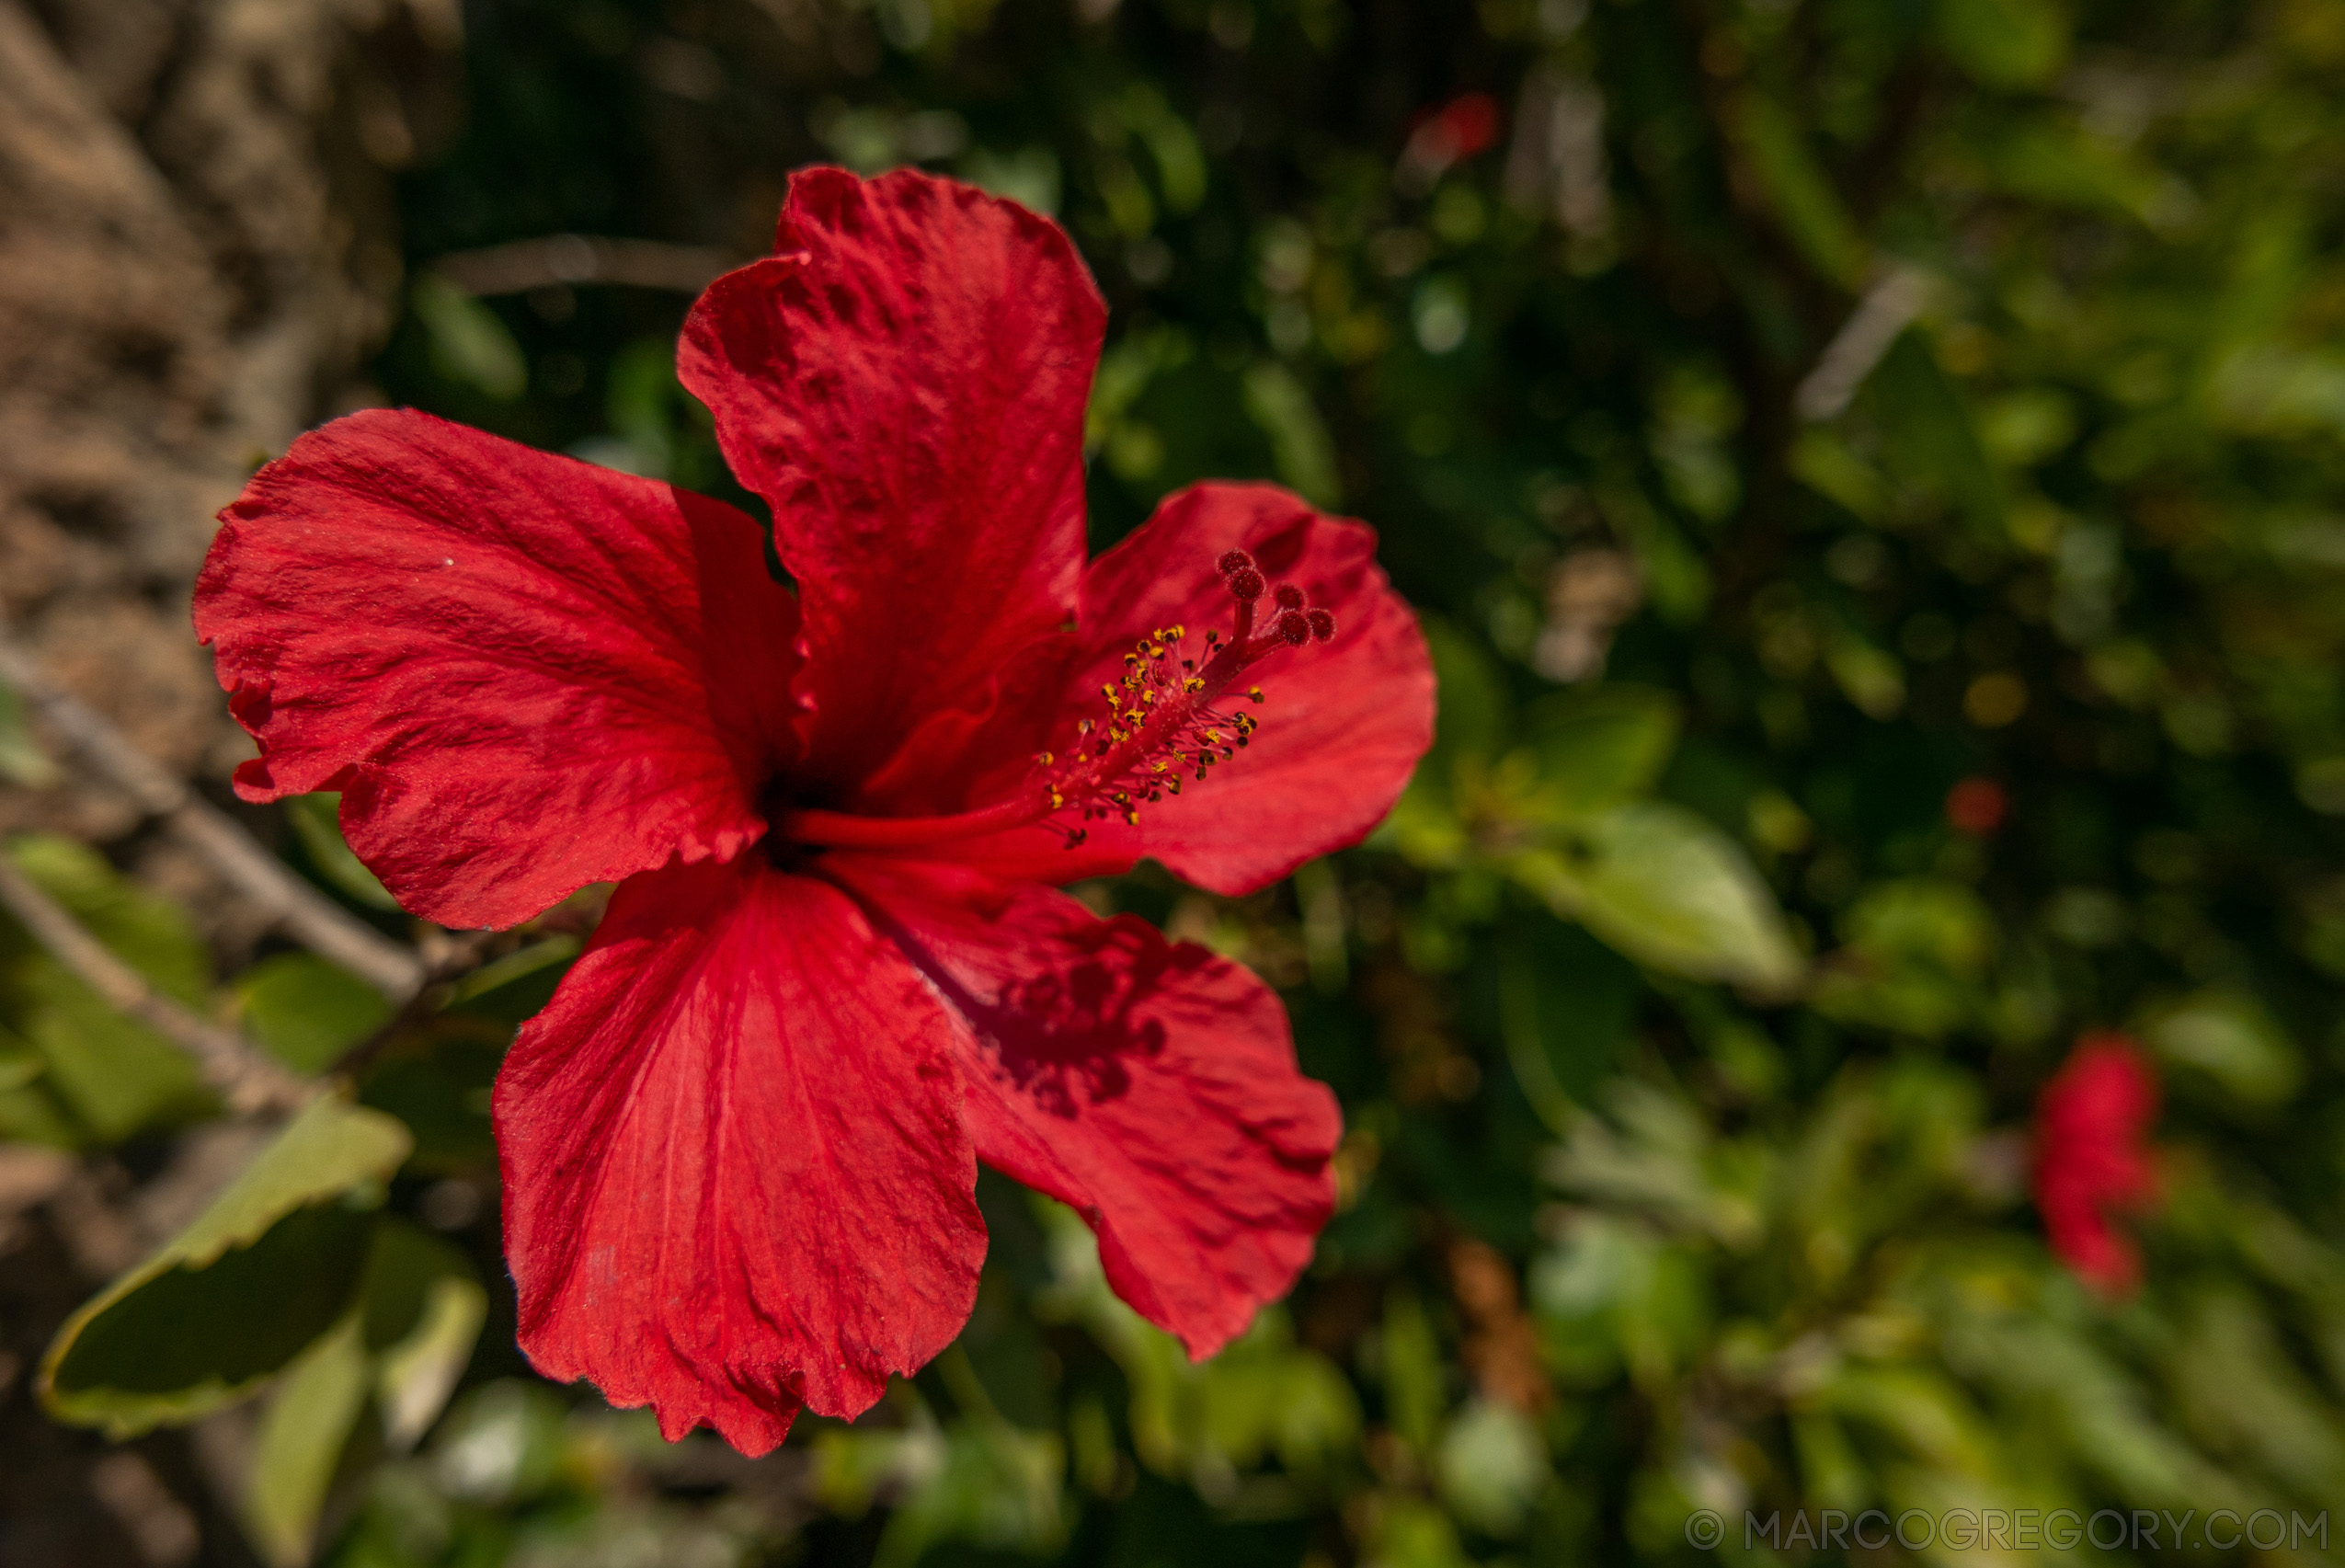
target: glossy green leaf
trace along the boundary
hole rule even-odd
[[[1619,807],[1580,824],[1553,848],[1526,853],[1512,863],[1516,878],[1561,914],[1578,920],[1597,936],[1639,963],[1697,979],[1727,981],[1765,993],[1786,993],[1798,984],[1805,965],[1790,940],[1775,900],[1738,844],[1705,819],[1673,804],[1648,802]]]
[[[61,1421],[102,1427],[118,1436],[189,1420],[246,1395],[327,1331],[347,1307],[358,1284],[382,1185],[406,1157],[410,1140],[400,1124],[373,1112],[326,1097],[306,1107],[192,1224],[76,1312],[58,1332],[40,1368],[40,1385],[45,1407]]]

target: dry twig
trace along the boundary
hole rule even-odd
[[[641,240],[560,235],[442,256],[431,264],[431,270],[463,291],[475,295],[512,294],[543,287],[583,283],[612,284],[696,293],[738,263],[738,258],[719,250]]]
[[[1863,296],[1795,392],[1794,404],[1799,416],[1811,422],[1828,421],[1845,411],[1859,387],[1928,302],[1930,281],[1927,275],[1911,268],[1895,267],[1883,273]]]
[[[154,1030],[196,1059],[205,1079],[237,1110],[246,1112],[294,1106],[308,1098],[312,1089],[238,1034],[204,1021],[158,991],[75,921],[71,914],[6,860],[0,856],[0,902],[51,956],[86,983],[111,1007]]]
[[[138,750],[108,720],[47,677],[30,655],[0,633],[0,679],[33,705],[85,761],[213,866],[229,883],[272,918],[290,936],[398,1001],[416,993],[426,979],[425,967],[414,954],[350,916],[298,877],[231,818],[197,795],[187,784]]]

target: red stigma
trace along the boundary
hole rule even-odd
[[[1253,557],[1244,550],[1233,549],[1223,554],[1217,562],[1217,568],[1223,577],[1230,577],[1242,570],[1251,570],[1255,566]]]
[[[1249,604],[1261,597],[1265,590],[1265,581],[1261,573],[1249,564],[1230,572],[1227,578],[1227,584],[1232,596],[1242,603]]]
[[[1281,610],[1298,611],[1304,607],[1306,601],[1304,593],[1292,584],[1279,584],[1274,591],[1274,601]]]
[[[1321,643],[1333,640],[1337,624],[1332,612],[1322,609],[1314,608],[1308,611],[1307,617],[1311,636]]]
[[[1311,630],[1308,616],[1298,609],[1287,609],[1279,615],[1275,627],[1275,635],[1288,646],[1297,647],[1304,646],[1311,640]]]

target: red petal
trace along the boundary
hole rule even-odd
[[[750,1455],[780,1443],[799,1406],[851,1417],[877,1400],[890,1373],[910,1373],[948,1344],[971,1310],[985,1246],[949,1024],[927,986],[834,887],[777,872],[756,855],[734,865],[669,868],[623,884],[593,942],[543,1013],[520,1032],[495,1092],[509,1260],[519,1289],[520,1347],[547,1377],[591,1379],[615,1405],[654,1405],[670,1439],[704,1422]]]
[[[1023,830],[965,846],[953,858],[1005,876],[1061,882],[1152,856],[1184,879],[1221,894],[1246,894],[1285,876],[1308,860],[1360,841],[1385,817],[1432,738],[1435,681],[1429,654],[1414,616],[1374,561],[1375,533],[1363,523],[1318,514],[1295,496],[1271,486],[1208,483],[1175,493],[1141,529],[1092,563],[1084,578],[1081,633],[1086,652],[1073,663],[1051,735],[1039,738],[1004,727],[1004,747],[1065,747],[1076,717],[1096,708],[1098,687],[1117,678],[1135,637],[1177,623],[1195,646],[1208,628],[1229,634],[1234,606],[1215,563],[1229,549],[1244,548],[1272,581],[1293,583],[1336,620],[1333,641],[1273,652],[1245,672],[1219,705],[1262,720],[1250,746],[1204,782],[1185,781],[1184,794],[1141,808],[1136,830],[1113,819],[1090,824],[1090,842],[1070,856],[1042,832]],[[1267,697],[1260,707],[1247,702],[1244,689],[1258,683]]]
[[[800,586],[810,658],[805,679],[817,705],[808,753],[820,773],[804,779],[841,809],[854,805],[853,789],[933,712],[985,704],[988,676],[1012,650],[1070,620],[1084,550],[1081,445],[1085,404],[1104,327],[1104,303],[1064,234],[1046,219],[968,188],[908,169],[867,183],[840,169],[811,169],[793,177],[774,256],[717,280],[692,310],[680,350],[681,376],[715,414],[719,440],[736,475],[772,504],[779,553]]]
[[[735,856],[764,830],[754,794],[781,756],[795,603],[765,572],[756,524],[722,504],[407,411],[368,411],[304,436],[227,510],[196,589],[195,624],[262,756],[238,770],[238,793],[257,802],[323,788],[343,789],[342,822],[353,847],[410,910],[455,927],[513,925],[582,887],[664,864]]]
[[[1136,917],[1099,921],[1069,897],[1031,885],[1007,889],[963,868],[841,853],[826,858],[823,871],[867,902],[876,925],[902,946],[967,1026],[958,1036],[968,1084],[965,1115],[981,1160],[1079,1209],[1098,1233],[1106,1278],[1118,1295],[1202,1358],[1244,1330],[1258,1306],[1284,1294],[1308,1262],[1336,1191],[1329,1162],[1342,1128],[1333,1095],[1297,1071],[1286,1013],[1275,994],[1248,970],[1189,944],[1173,944]]]

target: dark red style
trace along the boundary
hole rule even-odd
[[[971,1309],[987,1238],[972,1193],[979,1160],[1072,1205],[1093,1226],[1112,1288],[1201,1356],[1227,1342],[1304,1266],[1333,1203],[1333,1097],[1298,1072],[1282,1005],[1248,970],[1126,916],[1104,921],[1047,885],[1124,870],[1146,855],[1214,892],[1245,893],[1362,836],[1384,815],[1430,738],[1434,678],[1415,621],[1373,562],[1374,535],[1267,486],[1205,484],[1173,495],[1124,544],[1085,563],[1082,424],[1105,308],[1065,235],[1042,217],[940,178],[812,170],[794,179],[772,255],[718,280],[692,309],[679,351],[682,381],[709,407],[732,472],[767,501],[794,592],[767,573],[758,523],[721,503],[402,410],[355,414],[303,438],[228,509],[197,590],[196,624],[260,754],[237,774],[248,800],[337,788],[347,838],[410,911],[452,927],[511,926],[591,882],[619,883],[592,944],[511,1049],[494,1099],[522,1348],[548,1376],[590,1379],[618,1405],[653,1404],[670,1436],[704,1423],[752,1454],[781,1442],[798,1409],[852,1415],[950,1342]]]
[[[2114,1215],[2145,1211],[2156,1199],[2158,1183],[2146,1133],[2156,1118],[2159,1093],[2156,1070],[2138,1046],[2122,1035],[2103,1032],[2086,1036],[2041,1093],[2035,1124],[2034,1196],[2053,1248],[2078,1276],[2109,1295],[2123,1295],[2138,1286],[2142,1266],[2138,1245],[2112,1223]]]

